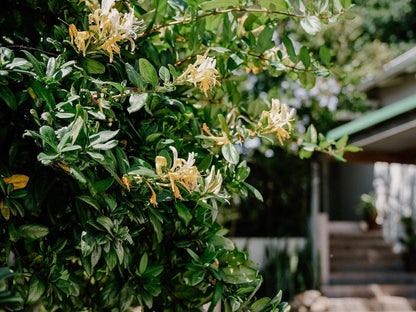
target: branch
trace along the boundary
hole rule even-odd
[[[51,52],[50,52],[40,49],[28,46],[20,45],[9,45],[5,47],[11,49],[29,50],[36,51],[43,53],[47,55],[54,56],[56,57],[60,55],[59,54]]]
[[[271,14],[278,14],[283,15],[288,17],[299,18],[307,18],[309,15],[301,14],[296,14],[283,11],[273,11],[265,9],[243,8],[235,7],[237,8],[233,8],[222,10],[218,10],[202,14],[195,17],[191,17],[183,19],[184,20],[175,21],[160,25],[145,32],[138,37],[141,38],[145,37],[163,28],[164,28],[180,24],[184,24],[197,21],[198,20],[205,17],[212,16],[234,12],[258,13]],[[321,19],[328,19],[331,17],[329,16],[325,17],[318,17]],[[345,13],[342,11],[335,15],[341,15]]]

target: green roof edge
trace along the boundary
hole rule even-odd
[[[397,116],[413,109],[416,108],[416,95],[414,95],[406,98],[395,103],[388,105],[373,112],[367,114],[359,118],[354,120],[328,131],[326,135],[327,139],[332,139],[336,140],[346,135],[350,135]]]

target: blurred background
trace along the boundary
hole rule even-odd
[[[416,276],[404,272],[410,269],[404,259],[406,254],[416,253],[416,236],[412,227],[416,213],[416,129],[413,121],[416,108],[416,49],[416,0],[355,0],[355,6],[342,22],[327,26],[307,43],[318,51],[323,44],[330,48],[332,64],[329,77],[318,78],[316,86],[306,90],[288,76],[271,76],[266,73],[250,74],[243,96],[249,98],[259,94],[264,99],[278,98],[297,110],[296,129],[304,132],[311,123],[330,139],[339,139],[345,134],[349,135],[351,144],[362,147],[365,151],[345,156],[349,162],[341,163],[320,154],[300,161],[296,143],[273,147],[269,142],[258,139],[248,141],[240,150],[252,170],[247,182],[259,189],[265,199],[262,203],[253,197],[244,198],[234,197],[230,208],[224,208],[221,214],[221,222],[231,229],[230,234],[241,247],[249,249],[263,272],[265,281],[260,291],[269,297],[282,288],[284,300],[292,300],[295,295],[309,289],[320,289],[328,297],[362,296],[351,291],[351,287],[360,290],[361,294],[368,295],[366,285],[375,283],[385,290],[387,286],[398,286],[387,294],[416,298]],[[308,37],[294,22],[280,23],[278,32],[288,35],[300,47]],[[369,242],[361,247],[351,241]],[[363,276],[363,271],[372,273]]]

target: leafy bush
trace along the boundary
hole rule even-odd
[[[236,145],[247,138],[257,136],[283,144],[297,138],[291,125],[295,112],[275,99],[248,101],[240,96],[248,72],[270,71],[275,75],[288,73],[307,87],[313,86],[316,76],[330,73],[322,64],[330,64],[330,53],[324,47],[316,60],[304,46],[297,54],[289,37],[284,36],[280,45],[276,44],[274,26],[287,17],[299,20],[302,27],[311,34],[320,30],[321,23],[336,20],[349,5],[349,1],[316,1],[305,6],[301,2],[293,6],[283,1],[260,1],[255,7],[251,1],[202,1],[188,0],[128,2],[129,1],[28,0],[17,7],[7,0],[5,6],[11,9],[1,22],[4,30],[0,52],[0,145],[1,230],[0,261],[21,274],[14,278],[13,288],[21,300],[20,305],[6,307],[15,310],[42,303],[46,310],[81,311],[125,311],[137,306],[154,311],[200,311],[203,304],[210,303],[209,312],[222,300],[225,311],[279,311],[285,308],[279,296],[255,300],[254,295],[262,280],[244,252],[239,251],[225,235],[226,231],[216,221],[219,207],[235,193],[245,196],[250,193],[261,200],[261,194],[245,180],[250,173],[246,163],[241,161]],[[327,141],[311,127],[302,143],[302,157],[310,157],[313,150],[319,150],[341,158],[346,147],[346,137],[337,142]]]

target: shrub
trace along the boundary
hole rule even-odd
[[[292,128],[294,112],[276,99],[248,101],[239,95],[248,73],[269,70],[276,76],[287,72],[307,87],[313,86],[316,76],[330,73],[320,63],[330,64],[330,52],[321,48],[321,61],[314,59],[304,46],[297,54],[289,37],[283,36],[283,45],[275,45],[274,25],[289,17],[300,19],[301,26],[309,33],[318,32],[322,21],[335,20],[349,5],[348,1],[316,1],[312,4],[291,6],[284,1],[260,1],[257,7],[250,1],[161,1],[157,0],[138,2],[103,0],[101,4],[96,0],[28,0],[17,7],[6,1],[5,7],[12,8],[3,19],[3,42],[0,48],[0,135],[1,241],[1,262],[21,273],[13,279],[12,287],[23,303],[6,308],[15,310],[41,303],[48,311],[125,311],[137,306],[154,311],[200,311],[202,304],[210,303],[209,312],[221,300],[226,311],[278,311],[285,308],[278,297],[253,299],[261,279],[244,252],[239,251],[225,235],[226,231],[216,221],[218,206],[227,202],[233,193],[252,194],[261,200],[259,192],[244,181],[250,172],[246,163],[241,161],[236,145],[249,137],[257,136],[284,144],[296,138]],[[338,142],[328,142],[311,128],[303,141],[302,157],[309,157],[315,148],[341,158],[346,145],[345,138]]]

